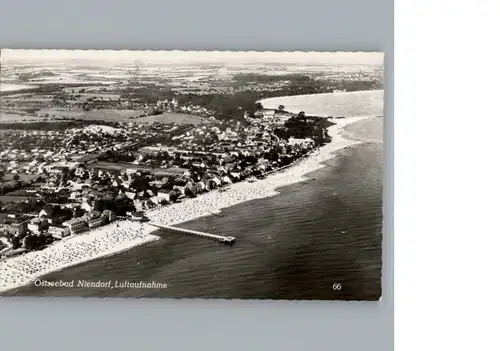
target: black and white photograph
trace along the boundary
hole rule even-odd
[[[0,56],[0,296],[256,299],[275,300],[329,300],[378,301],[383,297],[382,284],[383,197],[384,53],[376,52],[147,51],[113,50],[39,50],[1,49]]]

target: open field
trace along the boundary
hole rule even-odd
[[[18,91],[28,89],[32,89],[38,87],[34,85],[10,84],[11,83],[0,83],[0,92],[14,91]]]
[[[129,120],[130,117],[139,117],[144,111],[127,110],[105,109],[100,110],[84,111],[80,109],[74,109],[70,110],[66,109],[61,109],[51,108],[49,109],[44,109],[40,110],[38,114],[43,116],[47,114],[51,117],[58,118],[66,117],[64,118],[86,119],[93,120],[116,121],[122,121]]]
[[[37,116],[28,115],[24,115],[12,113],[8,113],[0,111],[0,124],[3,123],[9,123],[26,122],[41,121],[41,118]]]
[[[37,118],[36,115],[40,109],[46,108],[52,100],[52,95],[42,94],[25,93],[20,94],[0,96],[0,122],[8,121],[11,122],[13,121]]]
[[[5,202],[19,202],[27,200],[29,198],[34,198],[37,197],[33,195],[25,196],[15,196],[5,195],[1,196],[0,194],[0,201]]]
[[[44,118],[53,118],[57,119],[66,118],[72,118],[85,120],[122,121],[138,123],[160,122],[167,124],[171,123],[195,125],[208,122],[208,118],[178,113],[167,112],[160,115],[141,117],[140,116],[144,111],[104,109],[100,110],[84,111],[80,109],[74,109],[70,110],[66,109],[47,108],[43,108],[34,115],[0,111],[0,123],[33,122],[39,122],[44,120]]]
[[[134,119],[134,122],[157,122],[168,123],[187,124],[191,124],[195,125],[203,123],[208,121],[208,118],[190,115],[178,113],[167,112],[160,115],[156,115],[150,116]]]

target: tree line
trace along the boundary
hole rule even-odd
[[[291,118],[286,121],[283,128],[278,128],[274,130],[274,134],[279,138],[288,140],[290,137],[297,138],[311,138],[317,146],[321,145],[332,140],[328,134],[327,127],[332,124],[324,118],[316,117],[306,117],[304,112],[300,112],[298,115]]]

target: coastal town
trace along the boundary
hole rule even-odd
[[[34,250],[42,250],[57,241],[109,224],[118,218],[136,221],[147,221],[146,212],[163,206],[167,206],[210,191],[222,191],[231,184],[239,182],[253,182],[292,164],[329,140],[328,132],[319,122],[325,119],[286,112],[284,105],[269,110],[258,106],[252,117],[245,114],[245,120],[223,121],[207,117],[203,123],[192,125],[152,122],[147,123],[119,122],[108,124],[92,124],[81,127],[55,130],[5,130],[0,143],[1,180],[0,225],[0,256],[10,257]],[[163,101],[155,106],[163,109]]]
[[[74,53],[76,60],[66,59],[67,66],[49,52],[46,61],[32,53],[2,50],[0,105],[0,295],[15,295],[29,288],[34,280],[57,271],[85,268],[90,260],[97,264],[120,257],[120,252],[129,257],[142,250],[160,250],[149,264],[161,266],[160,260],[184,260],[183,247],[189,249],[189,257],[208,254],[207,249],[229,254],[275,245],[278,239],[275,228],[264,235],[262,230],[245,234],[246,228],[225,227],[216,222],[235,221],[231,213],[237,205],[253,206],[268,198],[273,202],[292,184],[317,190],[326,185],[312,173],[325,167],[339,150],[362,143],[362,139],[377,140],[377,134],[359,136],[355,130],[380,128],[383,114],[383,67],[380,55],[358,54],[374,61],[366,66],[346,61],[346,66],[318,61],[312,64],[259,62],[249,63],[245,53],[242,61],[201,63],[187,60],[179,53],[157,53],[158,61],[148,56],[134,61],[118,52],[98,53],[82,61],[79,53]],[[155,271],[140,255],[126,260],[126,265],[110,263],[111,272],[121,271],[124,266],[148,274]],[[298,195],[293,201],[295,206],[307,200]],[[304,212],[304,223],[316,221]],[[222,245],[217,248],[207,242],[207,238]],[[252,217],[243,210],[245,220]],[[302,220],[295,214],[290,220]]]

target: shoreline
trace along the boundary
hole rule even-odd
[[[97,259],[117,254],[161,238],[151,234],[158,229],[146,223],[140,223],[123,220],[114,222],[108,225],[82,234],[76,235],[56,243],[41,251],[35,251],[0,262],[0,296],[5,292],[28,284],[37,278],[73,266]],[[317,149],[307,156],[291,166],[271,174],[264,179],[252,183],[244,181],[230,185],[225,192],[211,191],[194,198],[187,199],[180,203],[170,205],[147,211],[148,217],[154,222],[164,225],[177,225],[207,216],[216,215],[223,209],[245,202],[274,196],[279,194],[279,188],[301,182],[309,179],[306,175],[318,169],[325,167],[324,162],[336,156],[335,153],[347,147],[366,142],[362,140],[349,138],[344,129],[348,125],[374,116],[359,116],[338,120],[334,120],[337,124],[328,128],[332,141]],[[127,228],[117,227],[127,223]]]
[[[64,239],[41,251],[34,251],[0,262],[0,296],[5,292],[27,285],[34,280],[48,274],[73,266],[97,259],[107,257],[153,241],[158,241],[160,237],[150,234],[155,230],[150,226],[145,227],[143,223],[128,221],[117,221],[100,228]],[[117,227],[116,223],[130,225],[126,228]]]
[[[344,138],[356,141],[360,141],[366,143],[376,143],[383,144],[383,129],[384,127],[382,122],[381,138],[374,138],[370,136],[365,135],[363,130],[366,126],[367,123],[370,128],[370,123],[377,122],[377,119],[384,117],[382,116],[378,116],[373,118],[360,121],[350,124],[343,129],[341,133]],[[349,127],[355,126],[357,124],[362,130],[356,129],[352,132]]]
[[[279,170],[269,175],[265,179],[250,183],[245,181],[231,184],[225,192],[212,191],[174,205],[170,205],[159,209],[154,209],[147,212],[148,217],[153,221],[163,225],[177,225],[203,217],[218,214],[224,209],[244,202],[271,197],[279,194],[279,188],[301,182],[309,179],[306,175],[325,166],[323,162],[335,157],[335,153],[347,147],[365,142],[360,140],[350,140],[342,135],[345,126],[374,116],[362,116],[360,117],[353,117],[343,120],[335,120],[338,124],[327,129],[332,138],[331,142],[315,150],[309,155],[290,167]]]

